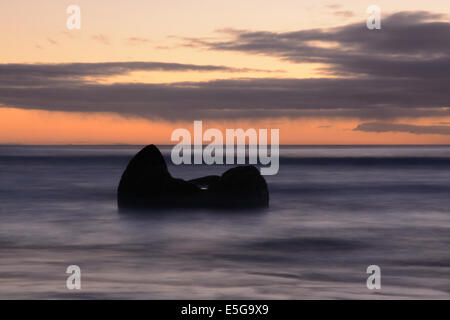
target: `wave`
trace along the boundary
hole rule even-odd
[[[450,185],[417,183],[413,185],[407,184],[393,184],[381,183],[378,185],[369,185],[353,183],[318,184],[295,184],[291,185],[273,183],[268,186],[271,194],[277,193],[282,195],[299,194],[305,194],[312,195],[316,194],[321,196],[335,194],[368,194],[370,195],[383,194],[450,194]]]
[[[307,157],[281,156],[279,159],[281,165],[304,166],[354,166],[358,167],[365,166],[411,166],[450,167],[450,157],[410,157],[371,157],[367,156],[363,157]],[[74,155],[43,156],[1,155],[0,158],[0,163],[9,164],[38,163],[85,163],[122,164],[126,164],[133,157],[129,155],[93,155],[73,156]],[[171,166],[171,160],[169,155],[164,155],[167,163]],[[233,164],[237,163],[236,157]],[[245,163],[249,163],[247,157]]]
[[[280,164],[291,165],[318,166],[450,166],[450,158],[446,157],[280,157]]]

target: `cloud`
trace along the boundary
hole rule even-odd
[[[59,45],[59,43],[55,40],[51,38],[47,38],[48,43],[52,45]]]
[[[355,13],[351,11],[347,10],[339,10],[341,11],[336,11],[332,13],[336,16],[347,18],[349,18],[355,16]]]
[[[323,71],[337,75],[358,76],[373,76],[410,78],[425,77],[448,77],[450,68],[450,23],[444,19],[448,16],[420,11],[418,12],[400,12],[383,18],[381,30],[373,31],[367,29],[364,21],[330,29],[313,29],[279,33],[266,31],[250,31],[236,30],[227,34],[231,39],[222,40],[200,39],[187,39],[187,45],[206,48],[210,50],[243,52],[245,53],[272,56],[295,63],[321,63],[326,65]],[[323,45],[318,46],[317,41]]]
[[[62,33],[60,34],[64,34],[63,35],[70,39],[75,39],[77,37],[75,32],[72,31],[74,30],[68,31],[69,30],[64,30],[60,32]]]
[[[105,85],[81,82],[70,82],[60,81],[39,86],[28,86],[0,87],[0,103],[4,105],[29,109],[35,108],[49,110],[89,112],[111,112],[172,120],[187,119],[255,118],[304,117],[338,117],[368,119],[393,119],[399,117],[450,116],[450,108],[443,108],[450,100],[450,91],[444,89],[448,84],[431,82],[425,84],[418,81],[403,81],[391,78],[388,82],[374,79],[267,79],[242,79],[220,80],[205,82],[185,82],[170,84],[152,84],[132,83]]]
[[[371,123],[364,123],[359,125],[354,129],[355,131],[374,132],[379,132],[377,133],[386,132],[405,132],[415,134],[431,134],[446,135],[450,135],[450,126],[434,126],[414,125],[408,124],[386,123],[382,123],[375,122]]]
[[[331,4],[324,6],[330,9],[338,9],[342,7],[342,5],[340,4]]]
[[[92,39],[102,44],[107,45],[111,45],[109,38],[105,35],[102,34],[92,35]]]
[[[0,85],[5,87],[10,86],[48,86],[51,84],[61,86],[66,86],[68,81],[72,84],[82,85],[85,77],[103,77],[127,74],[134,71],[155,71],[178,72],[198,71],[199,72],[246,72],[250,71],[259,72],[276,72],[276,71],[245,68],[234,68],[225,66],[209,65],[201,65],[174,63],[155,62],[107,62],[103,63],[72,63],[50,64],[0,64]]]
[[[147,44],[153,42],[149,39],[140,37],[129,37],[128,39],[127,37],[127,42],[132,45],[138,45]]]
[[[140,70],[189,71],[218,71],[225,72],[248,71],[252,69],[238,69],[222,66],[212,66],[154,62],[78,63],[62,64],[0,64],[0,104],[17,108],[88,112],[110,112],[171,120],[301,117],[340,117],[387,123],[403,118],[438,117],[450,117],[450,23],[441,20],[445,16],[424,12],[402,12],[383,18],[383,30],[371,31],[366,28],[365,23],[351,24],[336,28],[303,30],[283,33],[223,29],[221,34],[228,38],[223,41],[212,39],[189,39],[191,45],[205,47],[211,50],[225,50],[273,56],[296,63],[309,62],[319,62],[325,64],[324,71],[341,77],[300,79],[263,78],[218,80],[203,82],[185,82],[166,84],[123,83],[106,85],[87,81],[88,77],[108,76]],[[316,42],[326,42],[335,46],[317,46]]]

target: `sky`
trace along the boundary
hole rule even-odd
[[[194,120],[202,120],[205,128],[279,129],[281,144],[450,144],[450,4],[449,0],[411,1],[348,1],[250,0],[243,1],[185,0],[148,1],[144,0],[113,1],[72,0],[10,1],[0,0],[0,144],[169,144],[171,133],[176,128],[192,129]],[[369,30],[366,26],[367,8],[374,3],[381,8],[381,30]],[[66,23],[70,15],[66,12],[68,5],[78,5],[81,11],[81,29],[69,30]]]

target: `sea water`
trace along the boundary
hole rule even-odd
[[[117,211],[116,190],[122,173],[130,159],[143,146],[0,146],[0,298],[49,299],[59,298],[76,299],[134,298],[147,299],[331,299],[355,298],[359,299],[450,298],[450,146],[283,146],[280,150],[280,167],[277,175],[266,177],[270,193],[270,205],[268,209],[244,211],[180,210],[151,210],[138,214]],[[175,166],[170,164],[170,147],[162,145],[161,149],[169,164],[169,169],[173,176],[188,179],[224,172],[229,166],[187,165]],[[68,290],[66,286],[66,269],[71,264],[81,268],[81,290]],[[381,270],[381,289],[369,290],[366,285],[368,265],[378,265]]]

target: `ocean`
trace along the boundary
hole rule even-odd
[[[0,146],[0,299],[346,299],[450,299],[450,146],[283,146],[280,150],[280,167],[277,175],[266,177],[270,194],[270,208],[258,210],[164,210],[135,213],[119,212],[116,203],[116,191],[121,175],[130,160],[143,146]],[[211,174],[222,174],[229,166],[187,165],[176,166],[168,164],[172,176],[190,179]],[[78,265],[81,270],[81,290],[68,290],[66,285],[68,265]],[[378,265],[381,271],[381,289],[369,290],[366,284],[369,265]],[[169,160],[171,147],[162,145],[161,150]]]

